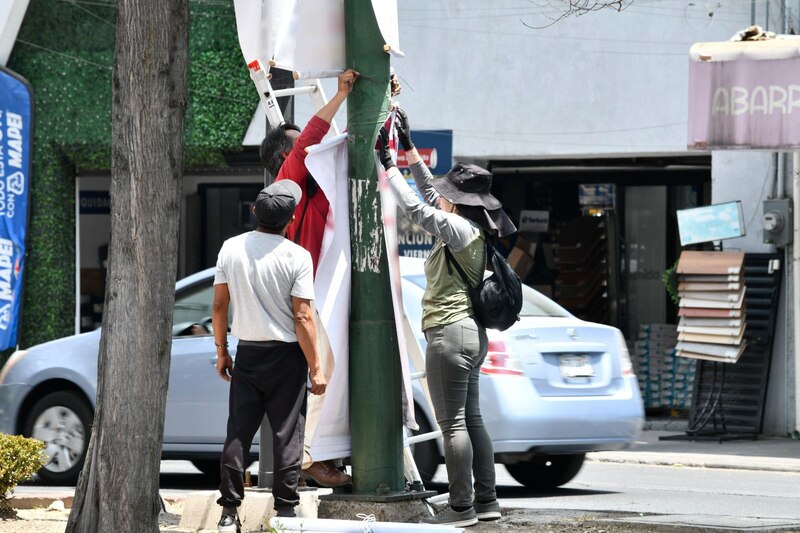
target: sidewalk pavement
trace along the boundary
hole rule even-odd
[[[692,467],[791,472],[800,472],[800,441],[785,437],[759,436],[758,440],[738,440],[724,441],[704,439],[691,441],[686,439],[685,424],[682,429],[678,425],[676,430],[656,429],[645,430],[633,448],[624,451],[612,452],[596,452],[587,454],[587,460],[601,462],[631,463],[657,465],[679,465]],[[681,440],[659,440],[659,437],[675,437],[682,437]]]

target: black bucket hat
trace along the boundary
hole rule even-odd
[[[492,181],[492,173],[476,165],[459,162],[443,177],[432,180],[431,185],[438,193],[450,202],[454,204],[473,206],[481,206],[489,210],[500,209],[502,205],[490,192]]]
[[[432,180],[431,185],[440,195],[450,202],[458,206],[460,213],[466,218],[474,222],[484,229],[497,232],[499,237],[504,237],[516,232],[517,228],[503,210],[501,202],[491,194],[492,174],[488,171],[476,165],[458,162],[444,177]]]

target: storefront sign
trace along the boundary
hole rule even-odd
[[[800,149],[800,58],[776,59],[766,55],[764,59],[754,59],[758,54],[749,54],[747,59],[717,60],[717,55],[702,56],[690,63],[689,90],[688,148],[702,150],[726,148],[751,149]],[[742,47],[750,45],[763,46],[763,43],[733,43]],[[702,60],[704,56],[715,60]]]
[[[417,149],[423,161],[429,168],[433,175],[442,175],[448,172],[452,165],[452,130],[420,130],[411,132],[412,141]],[[397,160],[398,168],[402,169],[408,167],[404,150],[399,150]]]
[[[745,229],[741,202],[737,201],[689,209],[677,210],[677,217],[681,246],[700,243],[740,237],[745,236]]]
[[[108,191],[103,191],[87,190],[79,192],[79,212],[81,215],[88,214],[100,214],[107,215],[111,213],[110,199],[110,195]]]
[[[548,231],[549,221],[549,211],[527,210],[522,210],[520,213],[520,217],[519,232],[525,232],[540,233]]]
[[[21,310],[24,262],[25,258],[29,200],[28,193],[31,171],[31,153],[33,101],[31,88],[27,81],[8,70],[0,66],[0,351],[16,346]]]
[[[615,184],[580,184],[578,192],[580,207],[589,207],[612,208],[615,206]]]
[[[396,215],[398,247],[399,255],[403,257],[410,257],[427,258],[432,250],[435,238],[420,227],[413,223],[398,206]],[[415,191],[420,200],[424,201],[418,190],[414,181],[411,177],[407,177],[406,181],[411,189]]]
[[[415,145],[420,156],[433,175],[438,176],[446,174],[452,166],[452,130],[418,130],[411,132],[412,141]],[[399,256],[427,258],[433,248],[434,240],[432,236],[414,224],[398,209],[397,218],[397,228]],[[424,202],[408,170],[408,164],[404,150],[399,150],[397,158],[398,168],[402,169],[409,185]]]

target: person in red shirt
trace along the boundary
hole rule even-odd
[[[300,186],[303,196],[295,211],[295,221],[289,226],[287,237],[310,252],[315,274],[317,270],[325,225],[329,208],[329,202],[305,167],[306,149],[321,142],[323,138],[328,132],[334,116],[351,91],[358,76],[357,72],[350,69],[338,76],[338,90],[330,101],[314,115],[302,131],[295,124],[285,123],[268,132],[260,148],[260,156],[265,167],[276,180],[290,179]]]
[[[260,148],[261,159],[268,172],[279,181],[288,179],[298,184],[303,194],[294,212],[294,220],[288,227],[286,237],[307,250],[312,258],[314,277],[318,268],[324,231],[330,204],[327,198],[305,166],[306,148],[320,143],[329,130],[334,116],[351,91],[358,76],[357,72],[350,69],[338,76],[338,90],[331,100],[314,115],[303,130],[291,123],[284,123],[268,132]],[[325,487],[338,487],[352,483],[352,477],[339,470],[333,461],[313,461],[310,452],[310,440],[313,436],[316,417],[311,414],[321,406],[322,397],[312,396],[308,398],[304,452],[301,476]],[[328,378],[333,366],[333,356],[327,344],[327,339],[318,338],[323,368]],[[318,327],[317,332],[321,335],[323,328]]]

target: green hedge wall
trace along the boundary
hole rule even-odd
[[[72,334],[75,317],[75,225],[74,180],[78,169],[110,171],[111,109],[111,82],[114,48],[116,4],[113,0],[77,0],[70,2],[51,0],[31,0],[8,66],[31,82],[35,96],[35,134],[31,191],[31,224],[20,345],[24,347]],[[241,150],[241,141],[258,102],[238,45],[232,0],[190,0],[190,43],[189,102],[185,134],[187,169],[225,168],[223,152]]]

